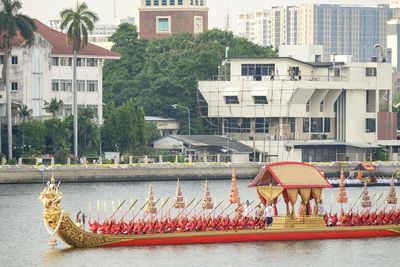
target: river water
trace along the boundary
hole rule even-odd
[[[43,225],[41,214],[43,207],[38,197],[43,185],[0,185],[0,266],[162,266],[273,266],[320,266],[324,265],[337,266],[399,266],[400,258],[399,252],[400,238],[389,238],[346,240],[303,241],[289,242],[271,242],[227,244],[187,245],[181,246],[137,247],[82,249],[70,249],[59,239],[57,249],[51,249],[48,244],[49,236]],[[62,207],[70,212],[73,219],[78,210],[84,210],[87,214],[88,202],[92,202],[92,216],[97,216],[96,200],[107,201],[108,213],[111,209],[111,201],[135,198],[140,200],[136,207],[143,205],[149,184],[142,182],[130,183],[105,183],[61,184],[61,190],[63,194]],[[204,183],[197,181],[181,181],[184,196],[189,200],[193,198],[199,199],[203,194]],[[219,201],[228,198],[230,190],[230,181],[209,181],[211,195]],[[175,182],[153,182],[155,197],[175,196]],[[242,201],[246,199],[258,201],[255,189],[245,187],[249,181],[238,182]],[[361,188],[347,188],[349,199],[354,201],[361,192]],[[332,193],[338,189],[327,189],[324,193],[325,204],[329,210]],[[387,192],[388,187],[374,187],[369,189],[372,197],[375,193]],[[280,211],[284,212],[283,201],[277,204]],[[333,210],[339,210],[339,206],[334,205]],[[400,187],[396,191],[400,193]]]

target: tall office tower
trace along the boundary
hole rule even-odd
[[[187,32],[192,33],[202,33],[208,29],[208,8],[206,4],[206,0],[141,0],[141,7],[139,8],[140,22],[139,24],[140,28],[140,37],[143,39],[154,39],[167,37],[175,33]]]
[[[272,44],[271,39],[272,41],[271,32],[271,11],[267,10],[255,12],[250,12],[239,14],[238,18],[237,27],[237,36],[245,38],[261,46],[271,46]]]
[[[279,49],[279,45],[323,45],[324,49],[325,61],[329,60],[330,55],[335,54],[352,55],[354,61],[369,61],[372,56],[376,56],[378,52],[374,48],[375,44],[379,44],[383,47],[386,47],[387,21],[391,19],[395,9],[389,8],[389,5],[380,5],[372,7],[319,4],[312,5],[284,6],[276,6],[262,12],[265,16],[264,19],[271,22],[271,38],[270,42],[274,48]],[[256,15],[250,15],[246,16],[239,15],[239,35],[243,36],[258,44],[254,25],[256,25]]]

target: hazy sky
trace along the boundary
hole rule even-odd
[[[209,14],[209,27],[212,28],[216,27],[223,28],[224,24],[224,18],[227,13],[229,6],[231,17],[235,18],[238,13],[246,11],[258,10],[277,5],[292,5],[302,3],[319,3],[342,4],[354,4],[354,1],[338,0],[299,0],[295,1],[285,0],[225,0],[208,0]],[[20,0],[23,4],[23,12],[30,16],[38,19],[45,23],[52,19],[58,19],[60,10],[67,7],[71,7],[76,4],[76,0]],[[99,16],[102,23],[109,24],[113,23],[113,0],[85,0],[88,4],[90,9],[96,12]],[[135,16],[138,22],[138,8],[141,0],[116,0],[116,12],[118,17],[121,18],[128,16]],[[363,0],[358,3],[365,5],[375,5],[389,2],[389,0]]]

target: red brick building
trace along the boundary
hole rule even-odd
[[[206,5],[206,0],[141,0],[141,7],[139,8],[140,20],[140,39],[155,39],[167,37],[175,33],[189,32],[190,33],[202,33],[208,29],[208,9]]]

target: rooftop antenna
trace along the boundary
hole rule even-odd
[[[114,25],[117,25],[117,20],[116,22],[117,18],[116,20],[117,17],[116,12],[116,0],[114,0],[113,5],[114,3],[113,9],[114,13],[113,11],[114,21]]]
[[[227,8],[227,14],[225,18],[225,31],[229,31],[230,29],[230,1],[228,1]]]

